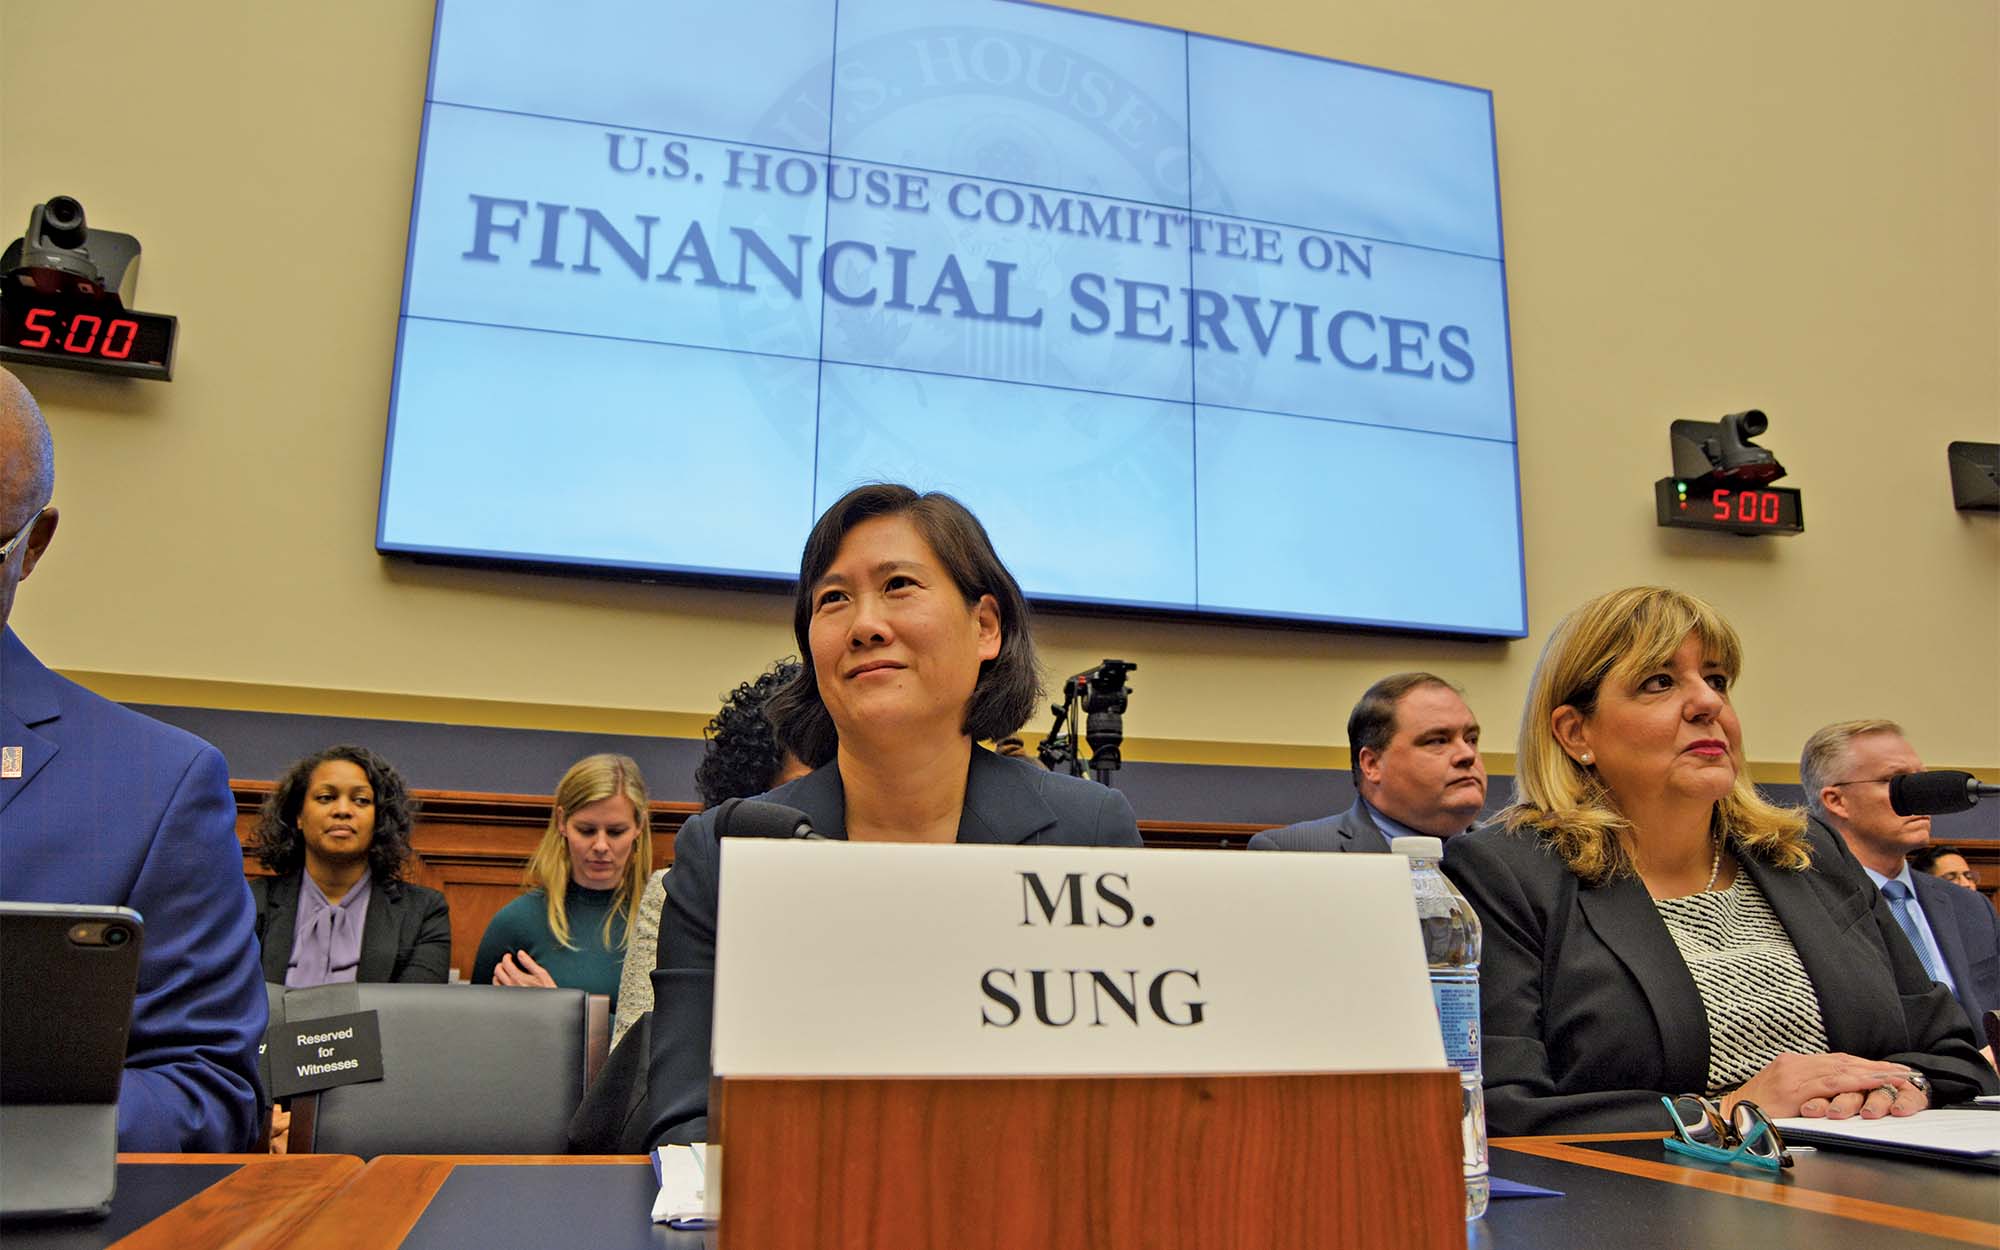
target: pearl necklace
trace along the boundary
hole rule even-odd
[[[1722,840],[1719,836],[1714,838],[1714,849],[1712,857],[1711,871],[1702,892],[1708,892],[1714,889],[1719,873],[1722,850]]]

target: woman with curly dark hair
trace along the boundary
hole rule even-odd
[[[797,678],[802,666],[796,658],[782,659],[752,681],[741,683],[725,697],[724,703],[705,728],[706,750],[694,777],[704,807],[713,807],[732,797],[747,797],[760,794],[810,771],[778,737],[765,713],[765,705],[776,691]]]
[[[341,982],[446,982],[450,963],[451,934],[446,901],[441,893],[400,879],[411,852],[410,836],[416,805],[394,768],[364,747],[333,746],[293,763],[261,810],[253,848],[260,862],[275,875],[251,881],[265,980],[295,987]]]

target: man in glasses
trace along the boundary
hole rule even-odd
[[[1907,858],[1916,872],[1927,873],[1958,887],[1975,892],[1979,891],[1980,877],[1957,847],[1933,843],[1911,853]]]
[[[0,368],[0,895],[11,901],[130,906],[144,917],[141,964],[119,1102],[119,1149],[145,1152],[238,1151],[254,1144],[263,1101],[256,1067],[267,1011],[226,765],[214,746],[109,701],[49,671],[8,625],[17,589],[46,555],[57,530],[52,439],[36,402],[17,377]]]
[[[1930,842],[1931,822],[1927,816],[1904,817],[1891,808],[1888,792],[1891,778],[1924,770],[1922,762],[1895,722],[1880,719],[1847,721],[1826,726],[1813,734],[1804,747],[1799,770],[1812,816],[1840,836],[1884,896],[1931,978],[1947,985],[1966,1012],[1975,1037],[1980,1037],[1983,1012],[2000,1008],[2000,918],[1982,895],[1951,886],[1928,874],[1912,872],[1905,856]]]

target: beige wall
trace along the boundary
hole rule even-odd
[[[1866,714],[1898,715],[1934,762],[2000,765],[2000,518],[1950,509],[1943,444],[2000,438],[2000,15],[1992,0],[1698,0],[1667,6],[1620,0],[1399,0],[1233,5],[1157,0],[1104,6],[1121,14],[1492,88],[1496,95],[1526,516],[1532,638],[1511,646],[1069,617],[1046,622],[1050,669],[1060,675],[1112,654],[1141,663],[1129,726],[1143,759],[1324,759],[1359,688],[1390,667],[1431,666],[1463,681],[1504,753],[1541,637],[1567,607],[1612,584],[1659,580],[1712,597],[1746,634],[1751,663],[1739,695],[1751,758],[1782,762],[1820,721]],[[178,378],[167,386],[29,369],[58,437],[62,530],[52,555],[22,592],[14,623],[44,658],[117,694],[202,703],[480,718],[463,700],[498,700],[495,723],[643,723],[687,733],[722,689],[792,647],[779,597],[417,566],[378,558],[371,543],[430,15],[418,0],[306,5],[194,0],[45,6],[0,0],[0,229],[12,238],[37,200],[73,193],[103,226],[139,233],[146,247],[141,304],[182,318]],[[1651,519],[1650,482],[1667,471],[1665,425],[1756,405],[1772,414],[1771,444],[1805,493],[1806,535],[1764,541],[1659,530]]]

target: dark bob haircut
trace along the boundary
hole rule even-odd
[[[796,659],[786,658],[753,680],[738,685],[726,698],[717,715],[705,726],[706,750],[695,774],[695,785],[705,807],[713,807],[733,797],[751,797],[771,789],[788,745],[775,733],[766,713],[766,705],[776,691],[797,677],[802,666]]]
[[[1041,671],[1032,637],[1027,605],[1017,582],[1000,561],[982,524],[964,505],[950,495],[934,492],[921,494],[904,485],[879,483],[857,487],[828,508],[815,524],[805,543],[795,595],[794,632],[803,660],[800,674],[771,697],[765,711],[778,735],[806,765],[817,768],[834,759],[839,736],[819,693],[809,637],[813,587],[831,566],[846,535],[861,522],[880,517],[907,516],[931,548],[969,605],[990,594],[998,608],[1002,644],[996,657],[981,664],[962,728],[975,741],[1001,737],[1018,729],[1037,709],[1042,691]]]
[[[373,839],[368,855],[373,882],[386,886],[397,882],[412,853],[410,834],[418,805],[393,767],[364,747],[336,744],[297,761],[287,771],[260,810],[252,849],[265,868],[283,877],[304,869],[305,844],[298,822],[312,774],[322,764],[338,760],[352,763],[363,771],[374,794],[376,818]]]

